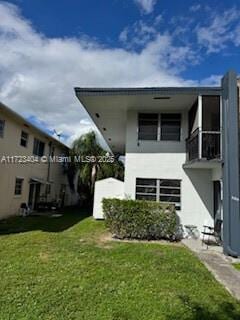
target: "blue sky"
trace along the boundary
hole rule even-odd
[[[212,1],[118,0],[33,0],[17,0],[13,1],[0,1],[0,44],[2,49],[0,55],[0,100],[43,127],[62,131],[69,143],[80,134],[94,127],[76,99],[73,92],[73,86],[154,86],[215,85],[219,84],[221,75],[231,68],[239,72],[240,32],[240,1]]]

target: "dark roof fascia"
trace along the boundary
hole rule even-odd
[[[168,95],[185,94],[208,95],[222,95],[222,87],[158,87],[136,88],[91,88],[77,87],[74,88],[76,96],[103,96],[126,95],[140,95],[151,94],[149,95],[155,94]]]

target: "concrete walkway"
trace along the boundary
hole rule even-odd
[[[222,252],[222,248],[218,246],[211,246],[207,249],[205,245],[202,247],[200,239],[185,239],[181,242],[191,250],[197,254],[200,259],[214,276],[233,296],[239,300],[240,300],[240,271],[236,270],[232,265],[233,262],[240,262],[240,260],[225,256]]]

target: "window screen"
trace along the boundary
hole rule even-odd
[[[23,131],[21,133],[20,145],[24,147],[27,147],[28,139],[28,133],[27,133]]]
[[[44,150],[45,144],[41,141],[35,138],[34,139],[33,154],[37,156],[41,156],[40,157],[44,155]]]
[[[0,137],[3,138],[4,136],[4,130],[5,124],[5,120],[0,119]]]
[[[158,134],[158,114],[151,114],[141,113],[139,114],[138,123],[138,139],[141,140],[157,140]]]
[[[152,179],[136,178],[136,199],[141,200],[146,200],[157,201],[165,203],[170,203],[175,205],[176,210],[181,210],[181,181],[172,179]]]
[[[16,178],[15,185],[15,195],[20,195],[22,194],[23,178]]]
[[[180,141],[181,129],[181,114],[161,114],[161,140],[174,141]]]

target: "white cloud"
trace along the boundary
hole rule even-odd
[[[201,4],[196,4],[194,5],[193,5],[188,9],[192,12],[196,12],[200,10],[201,8]]]
[[[154,38],[149,40],[139,52],[116,48],[107,48],[87,38],[48,38],[36,32],[29,21],[23,18],[16,6],[0,2],[0,100],[24,116],[35,116],[52,130],[61,131],[68,137],[68,144],[75,138],[94,127],[87,114],[75,96],[73,88],[76,86],[83,87],[98,86],[102,87],[107,86],[115,87],[120,86],[180,86],[197,84],[192,81],[186,81],[179,76],[180,69],[193,61],[193,54],[190,48],[182,46],[175,46],[170,35],[166,34],[157,34]],[[151,30],[142,25],[142,33],[151,34]]]
[[[208,77],[202,80],[201,80],[199,84],[205,86],[220,86],[221,84],[222,75],[212,75]]]
[[[155,3],[156,5],[157,0],[134,0],[136,4],[140,7],[141,11],[146,14],[150,14],[154,9]]]
[[[154,38],[157,34],[157,30],[152,26],[147,24],[141,20],[139,20],[132,25],[134,26],[129,27],[125,27],[119,36],[119,40],[128,48],[132,48],[141,47],[145,46],[147,43],[154,39]]]
[[[226,48],[228,43],[231,42],[237,46],[239,45],[237,35],[237,31],[240,27],[239,21],[240,15],[240,11],[235,8],[231,8],[221,13],[215,13],[211,15],[209,20],[209,24],[204,26],[200,25],[196,28],[198,42],[201,46],[206,48],[208,53],[213,53],[218,52]]]

